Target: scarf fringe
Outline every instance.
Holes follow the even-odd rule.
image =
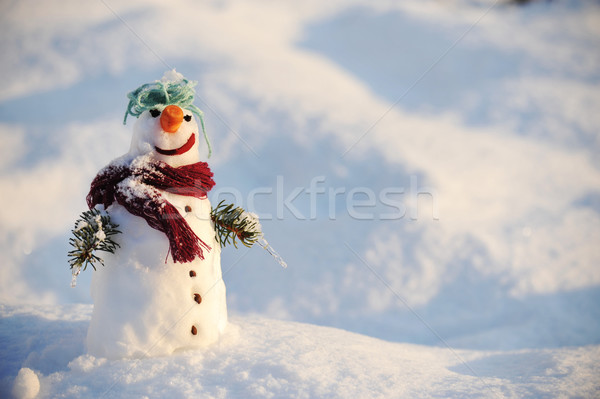
[[[160,190],[175,194],[205,198],[206,194],[214,185],[213,174],[205,162],[200,162],[178,168],[174,168],[162,162],[149,163],[133,161],[131,166],[121,165],[110,165],[100,171],[92,183],[90,191],[86,198],[90,210],[98,204],[102,204],[106,210],[115,200],[130,213],[144,218],[149,226],[164,233],[169,241],[169,247],[174,263],[185,263],[193,261],[197,257],[204,260],[204,250],[210,251],[211,247],[197,236],[175,207],[161,195]]]
[[[169,240],[171,253],[175,262],[182,263],[192,262],[196,256],[203,260],[204,258],[203,250],[211,251],[211,247],[208,245],[196,235],[172,204],[168,203],[164,207],[162,218],[165,222],[165,233]]]

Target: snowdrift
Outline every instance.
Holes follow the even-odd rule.
[[[93,398],[104,397],[137,398],[147,397],[214,398],[377,398],[482,397],[495,398],[548,397],[593,397],[597,392],[597,377],[600,367],[596,361],[600,353],[600,346],[548,350],[488,351],[456,350],[447,348],[388,342],[334,328],[270,319],[258,316],[232,317],[232,323],[218,344],[206,350],[189,350],[167,357],[129,359],[110,361],[83,353],[85,332],[92,306],[63,306],[58,308],[2,308],[0,338],[3,343],[3,379],[0,396],[9,398],[19,366],[34,371],[35,378],[28,372],[18,379],[22,384],[17,393],[23,393],[39,384],[39,398]]]

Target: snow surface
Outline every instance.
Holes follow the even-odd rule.
[[[594,397],[599,395],[600,301],[600,168],[600,7],[596,1],[536,1],[521,7],[486,0],[324,1],[222,1],[36,2],[23,0],[0,5],[0,71],[5,78],[0,90],[0,209],[1,397],[10,397],[14,384],[33,388],[35,379],[24,367],[36,373],[41,396],[98,397],[114,386],[105,396],[162,397],[168,391],[190,396],[239,397]],[[211,350],[136,361],[112,361],[86,356],[83,344],[90,313],[90,269],[79,276],[77,288],[71,289],[66,255],[70,230],[85,205],[85,196],[96,171],[129,148],[132,126],[121,125],[129,91],[173,68],[198,82],[196,105],[203,109],[214,150],[210,163],[217,184],[209,200],[231,199],[260,216],[265,237],[289,265],[284,270],[261,247],[223,251],[222,263],[232,321],[239,327]]]
[[[61,335],[49,345],[45,337],[38,337],[30,342],[11,337],[10,343],[15,353],[27,354],[26,360],[16,356],[6,360],[44,370],[50,368],[53,372],[40,375],[40,397],[48,398],[109,397],[132,398],[157,397],[247,398],[251,397],[272,398],[290,397],[301,398],[480,397],[501,398],[538,397],[593,397],[597,392],[597,385],[592,382],[600,367],[594,358],[600,355],[598,347],[496,351],[455,350],[404,343],[393,343],[338,329],[253,316],[234,318],[219,343],[208,350],[192,350],[165,357],[145,357],[128,361],[99,358],[83,353],[84,327],[92,305],[75,307],[67,305],[60,308],[62,314],[56,314],[56,308],[2,308],[3,324],[18,330],[43,329],[47,334]],[[49,368],[50,358],[54,364]]]

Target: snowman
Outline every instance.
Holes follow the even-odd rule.
[[[220,248],[211,219],[211,206],[206,193],[215,185],[208,165],[200,160],[199,146],[203,138],[210,156],[210,145],[205,134],[201,111],[192,104],[195,84],[173,70],[166,73],[161,80],[142,86],[128,94],[130,100],[124,123],[129,115],[137,117],[129,152],[102,169],[92,183],[87,199],[89,208],[102,208],[119,227],[118,250],[105,256],[103,265],[92,274],[91,291],[94,307],[87,337],[88,352],[95,356],[110,358],[161,356],[190,348],[202,348],[217,342],[227,326],[226,292],[220,264]]]

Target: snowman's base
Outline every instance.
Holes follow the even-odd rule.
[[[144,219],[130,214],[119,206],[110,206],[108,211],[123,233],[119,235],[121,246],[117,252],[106,256],[105,265],[93,272],[91,291],[94,302],[94,308],[87,338],[88,352],[94,356],[112,359],[166,356],[183,349],[207,347],[219,341],[227,324],[226,292],[220,269],[220,248],[216,242],[211,242],[212,251],[207,251],[204,258],[187,263],[174,263],[168,255],[168,241],[164,234],[149,227]],[[189,222],[202,237],[215,237],[209,221],[189,216]],[[190,199],[191,207],[198,212],[211,209],[208,200]]]

